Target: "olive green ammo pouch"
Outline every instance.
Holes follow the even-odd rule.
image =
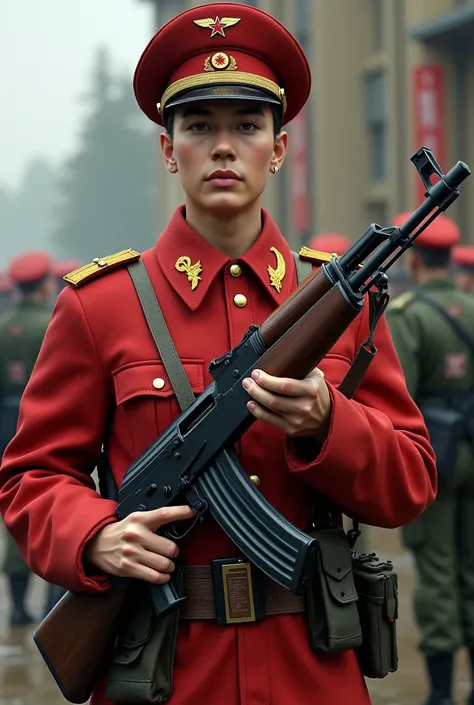
[[[138,582],[129,588],[127,611],[130,615],[119,634],[113,649],[111,662],[106,682],[106,697],[117,705],[133,703],[137,705],[161,703],[168,701],[172,690],[174,658],[179,622],[179,610],[175,610],[168,615],[157,617],[155,613],[149,590],[146,584]]]
[[[397,576],[393,569],[392,562],[381,562],[375,554],[353,555],[353,566],[354,578],[358,596],[358,606],[363,636],[363,642],[356,651],[360,667],[363,675],[369,678],[384,678],[388,673],[396,671],[398,667],[398,656],[396,630],[396,620],[398,616],[398,589]]]
[[[317,652],[333,653],[358,647],[362,642],[362,635],[357,605],[357,597],[352,570],[352,556],[347,536],[341,528],[316,529],[310,533],[316,538],[319,544],[311,578],[306,589],[306,611],[311,649]]]

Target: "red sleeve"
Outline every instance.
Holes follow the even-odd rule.
[[[32,570],[48,581],[73,590],[100,590],[108,587],[109,581],[105,574],[85,575],[82,564],[82,551],[85,544],[101,527],[115,520],[116,503],[102,498],[97,494],[91,474],[97,463],[104,438],[108,405],[108,388],[90,330],[76,292],[68,287],[60,295],[33,373],[22,398],[17,434],[5,450],[0,471],[0,510],[7,526]]]
[[[374,341],[378,351],[354,399],[349,401],[333,385],[328,385],[333,403],[329,435],[317,454],[312,442],[287,439],[287,459],[290,471],[302,474],[307,482],[336,502],[348,516],[368,524],[391,528],[406,524],[420,514],[434,499],[437,491],[437,477],[434,455],[423,419],[407,390],[404,378],[391,338],[386,321],[383,317],[378,325]],[[357,339],[357,350],[367,336],[367,310],[362,314]]]

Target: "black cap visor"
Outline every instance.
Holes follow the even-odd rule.
[[[276,96],[265,90],[257,87],[236,84],[232,85],[226,84],[220,84],[188,89],[177,94],[166,103],[164,110],[183,104],[205,100],[227,99],[250,100],[279,105],[282,110],[283,108],[282,102]]]

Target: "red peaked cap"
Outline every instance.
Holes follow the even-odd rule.
[[[460,230],[456,223],[442,213],[416,238],[414,245],[416,246],[436,250],[447,250],[460,242]],[[412,214],[412,212],[404,212],[396,216],[393,221],[393,226],[401,226]]]
[[[339,233],[331,232],[320,233],[312,237],[309,244],[309,247],[315,250],[326,252],[335,253],[340,256],[345,253],[352,243],[349,237]]]
[[[461,268],[466,269],[470,271],[474,271],[474,245],[459,245],[454,247],[452,253],[452,262]]]
[[[247,98],[277,103],[285,108],[283,123],[291,121],[299,112],[308,98],[311,84],[311,75],[308,62],[301,46],[289,31],[271,15],[259,9],[238,3],[213,3],[195,7],[177,15],[162,27],[151,40],[139,60],[134,77],[134,90],[139,106],[149,119],[163,126],[162,114],[166,107],[188,101],[215,98]]]
[[[13,259],[9,268],[9,276],[15,283],[19,284],[33,282],[52,274],[52,270],[53,260],[48,254],[40,251],[32,251],[23,254]]]
[[[53,265],[53,275],[61,280],[64,276],[81,267],[82,263],[76,259],[66,259],[57,261]]]
[[[10,277],[4,272],[0,272],[0,293],[2,293],[9,292],[13,290],[14,285]]]

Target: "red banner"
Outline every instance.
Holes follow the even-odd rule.
[[[416,67],[413,71],[414,100],[413,105],[415,151],[423,146],[429,147],[442,168],[444,168],[446,144],[445,139],[444,83],[445,79],[443,67],[438,65],[425,65]],[[416,205],[423,201],[424,189],[421,180],[417,179]]]
[[[304,233],[309,229],[310,225],[309,200],[308,187],[308,167],[307,122],[305,108],[290,123],[291,126],[289,132],[291,139],[289,154],[290,158],[290,182],[291,204],[291,224],[294,231],[298,233]]]

